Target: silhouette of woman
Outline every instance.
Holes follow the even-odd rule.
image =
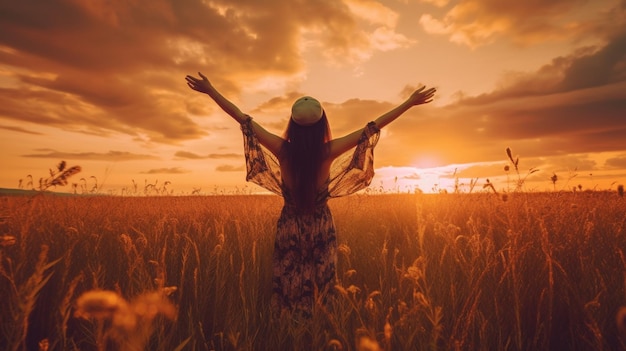
[[[282,137],[269,132],[218,92],[203,74],[199,72],[199,78],[186,76],[187,85],[192,89],[209,95],[223,110],[240,124],[243,134],[247,173],[246,180],[251,181],[284,198],[284,205],[278,220],[273,257],[273,290],[271,304],[276,317],[287,311],[299,313],[306,317],[310,316],[316,297],[325,296],[334,285],[337,245],[335,227],[327,202],[329,198],[351,194],[368,186],[374,174],[373,165],[373,150],[378,140],[380,130],[412,107],[432,101],[436,89],[423,87],[417,90],[404,102],[365,126],[343,137],[332,139],[326,114],[320,103],[312,97],[304,96],[294,102],[286,132]]]

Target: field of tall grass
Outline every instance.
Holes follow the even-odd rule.
[[[64,197],[42,195],[0,197],[0,350],[510,350],[625,350],[626,342],[626,200],[614,192],[541,193],[514,193],[505,198],[488,193],[433,195],[360,195],[330,200],[340,243],[337,287],[326,304],[318,303],[310,320],[286,317],[274,320],[270,314],[271,264],[275,225],[283,200],[274,196],[110,197],[106,196]]]

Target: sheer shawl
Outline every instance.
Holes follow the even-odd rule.
[[[380,131],[374,122],[368,122],[355,148],[346,152],[332,162],[328,184],[328,191],[329,197],[339,197],[354,193],[367,187],[371,182],[374,175],[373,160],[373,152],[380,135]],[[246,164],[246,180],[254,183],[273,193],[283,196],[283,189],[279,163],[272,153],[260,144],[252,128],[252,119],[250,118],[241,125],[244,141],[244,149]]]

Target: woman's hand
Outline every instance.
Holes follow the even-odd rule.
[[[436,88],[431,88],[427,90],[423,90],[427,87],[423,86],[411,94],[411,96],[407,99],[411,106],[412,106],[429,103],[433,100],[434,93],[436,92]]]
[[[198,73],[201,78],[201,79],[188,75],[186,77],[187,85],[192,89],[196,91],[208,94],[213,88],[211,84],[208,80],[202,73],[198,72]]]

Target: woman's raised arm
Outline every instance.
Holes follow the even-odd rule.
[[[241,111],[237,106],[227,99],[213,87],[207,78],[202,73],[198,72],[200,79],[189,75],[186,76],[187,85],[194,90],[209,95],[216,103],[223,110],[240,124],[244,123],[250,117]],[[267,131],[267,130],[254,121],[252,121],[252,127],[260,143],[276,156],[278,156],[284,140],[280,137]]]
[[[399,117],[405,112],[414,106],[431,102],[436,90],[434,87],[426,90],[426,86],[421,88],[412,93],[408,99],[393,109],[382,115],[374,121],[377,127],[380,129],[384,127]],[[364,128],[361,128],[343,137],[332,140],[330,146],[330,152],[331,158],[335,158],[354,147],[358,142]]]
[[[249,117],[242,112],[239,108],[227,99],[213,87],[207,78],[202,73],[198,72],[201,79],[188,75],[185,78],[189,87],[194,90],[209,95],[217,104],[223,110],[240,124],[244,122]]]

